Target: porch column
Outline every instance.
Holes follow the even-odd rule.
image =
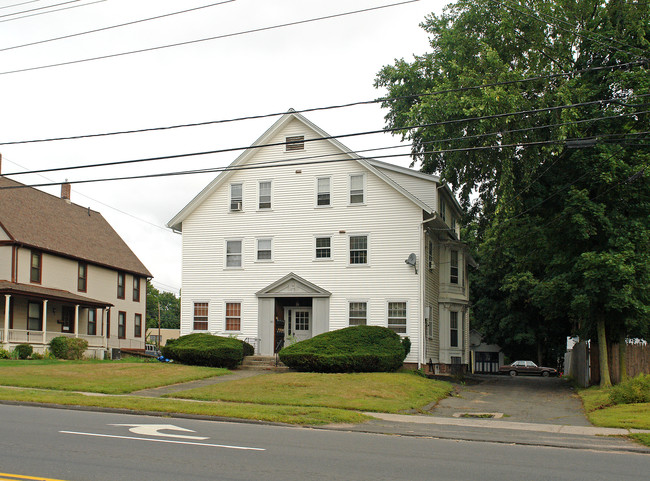
[[[75,338],[79,337],[78,336],[78,332],[79,316],[79,305],[75,305],[75,313],[74,326]]]
[[[3,343],[6,347],[8,344],[9,324],[11,295],[7,294],[6,293],[5,298],[6,298],[5,305],[4,331],[3,332]]]
[[[47,338],[46,340],[47,332],[47,306],[48,300],[43,300],[43,321],[42,332],[43,330],[42,338],[42,342],[45,346],[47,343]]]
[[[102,315],[101,326],[101,331],[103,339],[105,349],[108,349],[108,346],[106,332],[106,318],[108,310],[107,308],[103,308],[101,311]]]

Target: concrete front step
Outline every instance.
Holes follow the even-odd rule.
[[[241,366],[239,366],[239,369],[246,370],[288,370],[288,367],[286,366],[278,360],[276,365],[276,356],[267,356],[255,355],[253,356],[245,356]]]

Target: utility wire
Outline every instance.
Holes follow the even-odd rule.
[[[130,51],[64,62],[1,72],[0,75],[5,75],[49,68],[111,58],[119,57],[134,54],[193,44],[220,39],[265,31],[330,19],[382,9],[416,2],[420,0],[405,0],[400,2],[368,8],[346,12],[279,24],[226,34],[205,38],[187,41]]]
[[[503,2],[495,0],[490,0],[502,6],[523,15],[528,16],[545,24],[550,24],[563,31],[612,49],[622,53],[631,53],[609,44],[597,40],[588,35],[577,31],[570,22],[542,12],[537,12],[532,8],[524,4],[516,5],[516,7],[521,7],[533,13],[522,12],[513,6],[511,2],[504,0]],[[630,45],[611,37],[608,37],[597,32],[590,32],[591,34],[607,40],[613,42],[617,43],[625,47],[637,50],[641,52],[645,55],[649,53],[641,48]],[[541,16],[562,23],[570,27],[569,29],[562,28],[557,23],[553,23],[539,17]],[[635,54],[631,54],[638,58],[647,59],[647,57]]]
[[[124,211],[91,197],[86,195],[78,191],[75,193],[81,196],[92,201],[100,204],[117,212],[130,217],[141,222],[148,224],[151,226],[156,227],[166,232],[170,232],[169,229],[157,224],[155,224],[146,220]],[[14,161],[9,159],[4,155],[1,160],[7,161],[23,169],[27,170],[26,167]],[[41,177],[55,184],[50,185],[57,185],[54,180],[45,176],[41,174],[36,174]]]
[[[451,120],[415,125],[368,131],[351,133],[334,136],[327,136],[308,139],[304,139],[304,143],[326,140],[354,137],[359,136],[424,128],[473,121],[500,118],[511,116],[528,115],[536,113],[601,104],[618,103],[618,99],[609,99],[557,106],[531,110],[496,114],[486,116]],[[74,170],[88,168],[111,166],[180,158],[231,152],[238,151],[243,151],[249,149],[256,149],[286,145],[285,141],[265,144],[253,145],[242,147],[236,147],[206,151],[180,154],[122,161],[97,163],[74,166],[51,168],[13,174],[18,175],[66,170]],[[638,97],[650,95],[650,94],[645,94]]]
[[[0,52],[56,41],[85,35],[136,24],[168,17],[204,9],[233,2],[237,0],[225,0],[218,2],[193,8],[156,16],[120,24],[77,33],[33,42],[4,48],[0,48]]]
[[[14,7],[32,3],[36,3],[44,0],[31,0],[29,1],[23,2],[6,6],[4,6],[0,7],[0,10]]]
[[[240,166],[231,166],[192,170],[161,173],[155,173],[116,177],[88,179],[64,182],[70,184],[79,184],[112,181],[127,180],[197,174],[246,170],[254,170],[275,167],[292,167],[333,163],[346,162],[356,160],[355,158],[345,157],[347,158],[336,159],[305,161],[297,161],[277,160]],[[568,139],[566,140],[558,140],[523,143],[455,149],[442,150],[422,152],[421,154],[431,154],[447,152],[467,151],[491,149],[501,149],[514,147],[546,145],[556,143],[563,143],[573,140],[584,140],[582,139]],[[45,183],[37,184],[0,187],[0,190],[9,189],[31,187],[42,187],[59,185],[63,182],[56,182],[54,183]],[[382,158],[410,156],[410,152],[403,154],[396,154],[381,156],[374,156],[371,160]],[[622,135],[644,135],[650,132],[643,132],[632,134],[610,134],[611,136]],[[23,174],[25,173],[16,173],[14,174],[4,174],[5,176]]]
[[[0,18],[13,16],[18,15],[23,13],[27,13],[35,11],[42,10],[50,8],[68,4],[72,3],[76,3],[80,1],[81,0],[71,0],[60,3],[46,6],[31,9],[12,13],[8,14],[0,15]]]
[[[88,2],[83,4],[70,6],[61,8],[33,14],[25,15],[19,17],[0,20],[0,23],[8,22],[22,19],[35,16],[49,14],[61,11],[70,9],[83,7],[98,3],[102,3],[108,0],[95,0],[97,1]]]
[[[0,145],[10,145],[68,140],[138,133],[202,126],[266,118],[280,116],[289,113],[305,113],[317,111],[321,111],[400,100],[404,99],[425,97],[460,92],[533,81],[563,77],[594,71],[624,68],[648,64],[648,61],[637,61],[624,64],[594,67],[568,72],[531,77],[523,79],[497,82],[475,86],[462,87],[418,94],[393,97],[386,97],[373,100],[360,101],[342,104],[272,113],[255,115],[201,122],[149,128],[72,136],[27,140],[0,142]]]

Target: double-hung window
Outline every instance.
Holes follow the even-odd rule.
[[[459,347],[459,336],[458,315],[458,311],[450,311],[450,318],[449,316],[450,322],[450,347]]]
[[[260,210],[267,209],[271,209],[272,181],[259,181],[259,203],[258,205]]]
[[[388,302],[388,314],[387,327],[395,332],[399,334],[406,334],[407,302]]]
[[[87,334],[90,335],[97,335],[97,313],[96,309],[89,309],[88,312],[88,319]]]
[[[134,317],[134,337],[142,337],[142,315],[140,314],[135,314]]]
[[[241,211],[243,206],[243,188],[241,183],[237,183],[235,184],[230,184],[230,211]]]
[[[349,326],[360,325],[367,325],[367,302],[359,301],[360,302],[354,301],[356,302],[349,302]]]
[[[241,303],[237,302],[227,302],[226,306],[225,331],[241,331]]]
[[[268,238],[263,239],[257,239],[257,261],[272,261],[272,239]]]
[[[331,259],[331,236],[324,236],[322,237],[316,237],[315,242],[316,242],[315,247],[315,256],[316,260],[320,260]]]
[[[433,248],[433,241],[429,240],[428,243],[428,253],[427,251],[428,257],[428,266],[429,270],[434,270],[435,266]]]
[[[242,240],[226,240],[226,268],[238,268],[242,267]]]
[[[133,280],[133,294],[132,292],[133,297],[133,301],[138,302],[140,301],[140,279],[139,277],[134,275]]]
[[[331,177],[319,177],[317,180],[317,206],[322,207],[331,205]]]
[[[208,302],[194,302],[193,331],[208,331]]]
[[[87,280],[88,268],[87,263],[83,262],[78,262],[78,291],[83,292],[87,292]]]
[[[118,311],[118,338],[121,339],[125,339],[126,337],[126,312],[122,311]]]
[[[126,276],[124,272],[118,272],[117,275],[117,298],[120,299],[125,299],[125,282]]]
[[[365,201],[365,191],[364,187],[365,181],[365,174],[354,174],[350,176],[350,193],[349,200],[350,204],[363,204]]]
[[[30,282],[35,283],[41,283],[42,275],[42,254],[37,251],[32,251],[31,254]]]
[[[445,202],[441,197],[439,201],[440,215],[441,217],[444,222],[446,222],[447,221],[446,216],[446,206]]]
[[[450,283],[454,284],[458,284],[459,278],[459,256],[457,250],[450,250]]]
[[[27,330],[42,331],[42,304],[35,302],[28,302],[28,315]]]
[[[349,238],[349,265],[368,265],[368,235],[351,235]]]

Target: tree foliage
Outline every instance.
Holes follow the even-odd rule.
[[[429,34],[432,51],[408,61],[400,60],[378,72],[376,86],[388,89],[387,127],[399,128],[403,138],[412,142],[412,154],[426,172],[437,173],[455,189],[467,210],[465,238],[474,248],[481,268],[472,275],[475,324],[488,338],[514,353],[529,352],[556,356],[567,333],[596,340],[599,324],[610,340],[629,336],[648,337],[650,318],[650,147],[646,138],[650,125],[648,114],[650,38],[650,10],[645,3],[632,0],[573,0],[533,1],[459,0],[440,15],[429,15],[421,25]],[[594,139],[577,149],[571,139]]]
[[[159,308],[160,305],[160,314],[161,328],[180,329],[180,298],[176,297],[173,293],[157,290],[151,283],[147,282],[147,299],[146,322],[147,328],[158,328]]]

